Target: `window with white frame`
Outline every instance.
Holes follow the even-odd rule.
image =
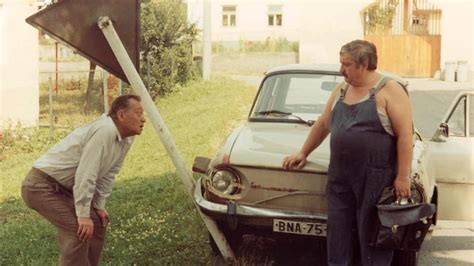
[[[269,5],[268,8],[268,26],[282,26],[282,5]]]
[[[222,23],[223,27],[235,27],[236,25],[236,6],[234,5],[226,5],[222,6]]]

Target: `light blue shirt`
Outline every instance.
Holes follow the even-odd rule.
[[[76,213],[77,217],[90,217],[91,202],[94,208],[100,209],[104,209],[106,200],[112,190],[115,177],[118,173],[129,150],[134,137],[130,137],[122,139],[113,121],[110,117],[104,115],[85,126],[76,129],[65,138],[34,162],[33,167],[39,169],[52,177],[65,187],[73,191]]]

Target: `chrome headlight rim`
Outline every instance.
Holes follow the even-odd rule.
[[[235,169],[228,167],[218,167],[211,173],[210,178],[210,184],[214,190],[218,191],[226,195],[234,195],[240,193],[241,189],[241,178],[239,174]]]

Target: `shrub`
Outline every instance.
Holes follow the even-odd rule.
[[[185,4],[180,0],[150,0],[148,1],[143,1],[141,8],[141,30],[142,34],[141,38],[142,56],[141,73],[148,86],[148,90],[153,98],[160,95],[164,95],[172,90],[176,84],[184,84],[189,80],[196,76],[197,71],[193,65],[192,54],[192,44],[197,34],[197,29],[194,24],[187,23]]]

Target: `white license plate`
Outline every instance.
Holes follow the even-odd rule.
[[[285,220],[277,219],[273,219],[273,232],[281,232],[288,233],[305,235],[322,236],[326,236],[326,231],[327,231],[325,223],[317,223],[301,222]]]

